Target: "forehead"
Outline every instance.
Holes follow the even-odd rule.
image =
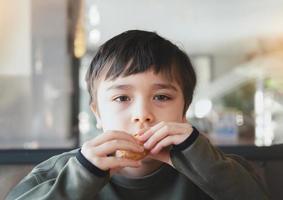
[[[110,79],[106,80],[101,80],[100,85],[99,83],[99,88],[106,90],[113,89],[125,89],[134,88],[135,86],[140,87],[138,86],[146,87],[150,87],[153,89],[165,89],[180,90],[180,87],[176,80],[174,80],[170,77],[163,73],[156,73],[155,74],[153,70],[147,70],[149,71],[141,72],[139,73],[126,76],[119,76],[113,80]]]

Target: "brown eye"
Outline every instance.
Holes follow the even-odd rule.
[[[114,101],[119,102],[131,101],[129,100],[131,99],[127,96],[121,96],[114,98]]]
[[[171,98],[165,95],[156,95],[154,98],[154,100],[163,101],[167,101],[171,99]]]

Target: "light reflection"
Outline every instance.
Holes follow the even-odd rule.
[[[255,145],[258,146],[269,146],[272,144],[274,136],[273,128],[272,115],[272,110],[271,112],[272,104],[272,98],[265,92],[264,91],[263,80],[261,77],[257,82],[257,90],[255,94],[255,125],[256,123],[255,132]]]
[[[89,114],[86,112],[80,112],[79,115],[79,127],[80,133],[85,134],[89,132],[90,128],[89,118]]]
[[[94,29],[90,31],[89,34],[89,42],[94,45],[98,43],[100,41],[101,35],[99,30],[95,29]]]
[[[92,5],[89,10],[89,21],[90,25],[95,26],[99,25],[100,21],[100,15],[98,9],[96,5]]]

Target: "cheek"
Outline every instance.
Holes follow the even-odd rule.
[[[167,110],[167,112],[163,112],[163,113],[159,115],[160,117],[159,121],[167,121],[182,122],[183,120],[183,114],[182,110],[170,109],[171,110]]]
[[[101,113],[101,121],[104,132],[106,130],[124,130],[126,129],[126,125],[129,124],[129,119],[128,121],[127,116],[126,114],[119,111],[119,112],[110,108],[106,108],[108,109],[104,109]]]
[[[98,100],[98,106],[100,114],[100,118],[103,131],[110,130],[127,130],[127,126],[129,123],[129,114],[126,109],[121,109],[121,107],[114,104],[107,99],[101,99],[103,98],[99,99]]]
[[[162,114],[161,112],[160,116],[163,116],[164,120],[168,121],[172,121],[181,122],[183,121],[183,111],[184,105],[183,100],[178,100],[180,101],[173,102],[175,103],[169,106],[165,108],[167,109],[162,109]]]

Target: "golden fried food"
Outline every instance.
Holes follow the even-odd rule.
[[[134,160],[140,160],[147,156],[149,154],[149,150],[146,150],[146,149],[142,152],[135,152],[123,150],[117,150],[115,154],[116,157],[124,158]],[[143,143],[137,140],[140,145],[141,145],[142,147]],[[137,137],[137,134],[135,134],[134,137]]]

